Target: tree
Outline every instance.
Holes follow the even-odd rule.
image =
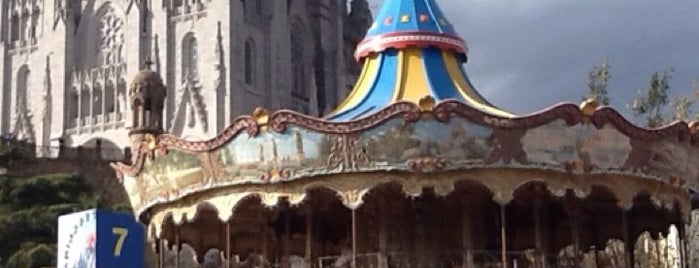
[[[689,96],[683,95],[679,96],[674,100],[672,104],[674,112],[672,118],[674,120],[680,120],[685,121],[690,120],[691,116],[693,113],[692,107],[696,102],[699,98],[699,87],[696,81],[693,80],[691,90]],[[694,119],[699,119],[699,112]]]
[[[670,88],[669,82],[672,76],[673,69],[669,69],[662,74],[655,72],[651,77],[648,89],[644,92],[639,92],[640,96],[634,100],[631,106],[631,109],[636,116],[644,116],[647,126],[652,128],[661,126],[665,121],[664,111],[669,102],[668,95]]]
[[[610,67],[608,63],[608,59],[605,57],[602,62],[601,66],[596,66],[589,72],[588,77],[588,95],[583,99],[594,99],[598,104],[607,106],[610,102],[610,99],[608,95],[607,86],[609,78],[611,77],[609,71]]]
[[[61,215],[97,207],[114,209],[97,192],[89,186],[84,178],[75,174],[48,174],[32,177],[20,177],[0,175],[0,242],[0,267],[10,268],[29,267],[46,267],[55,264],[55,257],[57,233],[57,218]],[[0,148],[0,160],[6,164],[10,162],[27,161],[24,157],[29,157],[16,148]]]

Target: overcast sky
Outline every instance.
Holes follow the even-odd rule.
[[[563,101],[579,103],[586,90],[588,72],[607,55],[611,68],[611,78],[608,89],[611,93],[613,107],[626,113],[626,106],[640,90],[647,88],[649,77],[655,71],[663,71],[672,67],[676,70],[670,84],[675,94],[688,93],[692,79],[699,79],[699,0],[693,0],[522,0],[436,0],[463,39],[467,41],[470,51],[466,69],[474,85],[487,98],[496,105],[519,114],[534,112]],[[383,0],[370,0],[375,11]]]

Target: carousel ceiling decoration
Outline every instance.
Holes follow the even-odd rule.
[[[190,142],[171,135],[157,133],[132,137],[133,160],[131,164],[114,163],[115,168],[129,196],[136,215],[159,230],[163,220],[169,215],[178,223],[193,220],[202,203],[216,208],[223,222],[233,217],[237,203],[250,196],[258,196],[266,206],[274,206],[283,198],[294,204],[302,203],[308,190],[319,187],[333,189],[347,208],[358,208],[364,195],[380,184],[398,183],[407,196],[419,196],[423,188],[434,188],[438,195],[447,195],[458,181],[471,181],[483,185],[493,193],[493,199],[500,204],[509,203],[518,186],[531,182],[544,182],[552,193],[562,197],[568,190],[583,198],[594,187],[604,187],[614,194],[620,207],[630,210],[637,194],[649,194],[658,207],[679,207],[685,219],[690,209],[688,189],[699,189],[699,155],[697,125],[680,122],[657,129],[646,129],[633,125],[612,108],[596,106],[592,101],[580,105],[561,104],[527,116],[514,115],[487,102],[472,86],[462,66],[468,50],[433,0],[386,1],[367,37],[359,46],[356,56],[364,65],[363,73],[350,96],[325,118],[316,118],[289,111],[268,112],[258,108],[252,115],[238,117],[228,129],[209,141]]]

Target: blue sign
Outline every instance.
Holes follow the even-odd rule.
[[[70,214],[59,217],[57,264],[57,268],[121,268],[125,267],[134,268],[144,267],[144,234],[143,227],[130,215],[93,209],[87,211]]]

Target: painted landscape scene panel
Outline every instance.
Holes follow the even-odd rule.
[[[431,120],[422,120],[415,123],[407,123],[398,119],[389,121],[374,129],[367,131],[360,142],[360,146],[365,148],[367,154],[372,162],[391,164],[402,164],[411,159],[422,158],[437,158],[457,160],[482,161],[488,154],[493,141],[493,133],[491,129],[469,122],[464,119],[456,118],[447,123],[442,123]]]

